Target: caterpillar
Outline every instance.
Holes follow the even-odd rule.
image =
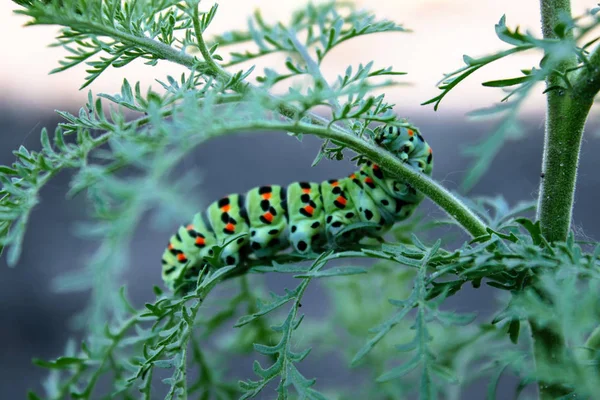
[[[303,255],[321,252],[328,248],[342,248],[365,237],[380,237],[398,221],[408,218],[424,197],[408,184],[385,177],[386,173],[376,164],[370,161],[364,161],[359,170],[345,178],[327,180],[320,183],[310,182],[294,182],[285,187],[276,185],[262,186],[252,189],[245,194],[232,194],[210,204],[205,212],[196,213],[189,225],[181,226],[171,238],[162,258],[162,277],[166,286],[175,291],[180,280],[195,278],[205,266],[216,267],[239,264],[251,258],[267,260],[291,246],[293,252]],[[391,152],[401,160],[427,175],[431,175],[433,164],[432,149],[417,130],[390,125],[381,125],[373,129],[373,139],[376,144]]]

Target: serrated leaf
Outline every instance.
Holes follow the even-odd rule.
[[[7,166],[1,165],[0,166],[0,173],[8,175],[18,175],[18,174],[17,170],[14,169]]]
[[[367,341],[355,355],[351,361],[351,365],[354,366],[358,364],[375,346],[380,340],[410,312],[411,307],[404,307],[403,309],[387,321],[380,325],[375,331],[377,333],[374,337]]]
[[[366,269],[358,267],[334,267],[329,269],[312,272],[296,275],[293,277],[298,278],[315,278],[332,277],[352,275],[368,273]]]
[[[515,221],[524,227],[529,233],[535,245],[540,245],[542,242],[542,236],[540,224],[540,221],[536,221],[535,223],[530,220],[526,218],[516,218]]]
[[[421,363],[421,357],[415,357],[407,362],[401,365],[396,367],[381,375],[377,378],[377,382],[385,382],[394,379],[400,378],[411,372],[418,367]]]
[[[463,326],[467,325],[473,322],[477,317],[477,313],[460,313],[450,312],[438,311],[434,314],[438,320],[444,324],[448,325]]]
[[[45,368],[54,369],[68,369],[75,366],[82,364],[85,360],[79,358],[73,357],[60,357],[55,360],[51,361],[47,361],[40,359],[34,358],[33,363],[38,366]]]
[[[293,292],[289,292],[283,296],[274,296],[274,300],[268,303],[259,305],[259,311],[256,312],[250,315],[243,316],[239,318],[234,327],[240,327],[249,323],[260,317],[269,313],[273,311],[295,298],[295,291]]]
[[[506,79],[496,80],[483,82],[482,85],[488,87],[504,87],[516,85],[526,82],[532,79],[530,76],[522,76],[524,77],[519,77]]]

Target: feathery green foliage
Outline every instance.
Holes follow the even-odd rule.
[[[533,91],[537,84],[542,83],[553,73],[560,77],[560,82],[545,89],[544,93],[555,91],[562,93],[573,90],[573,83],[581,74],[582,69],[593,70],[595,66],[589,55],[589,50],[599,37],[589,38],[600,23],[594,12],[588,14],[574,19],[564,13],[554,28],[556,38],[539,38],[531,33],[521,33],[518,27],[512,30],[506,25],[506,19],[504,15],[495,27],[496,37],[512,47],[486,56],[474,58],[464,54],[463,59],[465,66],[450,73],[444,74],[444,79],[437,84],[442,93],[422,104],[433,104],[436,110],[446,95],[474,72],[496,61],[509,56],[527,51],[537,51],[540,55],[540,66],[522,69],[520,76],[483,82],[483,86],[503,89],[506,94],[497,105],[472,111],[469,116],[477,120],[499,120],[494,130],[477,145],[465,149],[466,154],[476,159],[462,185],[463,190],[468,190],[474,186],[486,172],[494,158],[507,140],[520,139],[523,135],[523,128],[519,122],[519,111],[524,101]],[[562,71],[557,67],[564,59],[571,55],[577,58],[577,65]]]
[[[43,399],[158,398],[247,399],[262,395],[281,399],[370,398],[462,398],[463,390],[476,379],[488,378],[488,398],[495,398],[499,378],[510,371],[519,381],[518,390],[538,383],[542,399],[565,395],[593,398],[598,388],[600,306],[596,294],[600,286],[600,246],[579,245],[571,235],[557,238],[544,212],[537,221],[527,219],[534,206],[521,202],[511,209],[502,198],[461,199],[374,144],[371,123],[387,123],[416,129],[408,120],[398,118],[383,94],[403,72],[360,59],[329,83],[321,73],[321,64],[335,47],[362,35],[408,33],[405,27],[344,3],[309,4],[292,15],[288,23],[268,23],[257,10],[245,29],[216,34],[209,29],[219,7],[200,10],[200,0],[13,0],[30,25],[56,25],[62,28],[54,44],[68,51],[55,73],[86,65],[85,88],[110,67],[122,67],[138,59],[153,67],[159,62],[172,62],[186,68],[181,77],[159,77],[160,92],[124,79],[118,94],[91,94],[77,115],[59,111],[63,121],[51,136],[43,129],[39,151],[18,148],[13,165],[0,167],[0,250],[5,249],[9,265],[14,266],[22,252],[27,223],[42,188],[64,169],[75,170],[68,195],[87,195],[92,218],[80,231],[99,245],[86,266],[56,280],[58,290],[89,290],[93,296],[79,318],[85,339],[79,347],[69,344],[64,355],[50,361],[34,360],[37,365],[50,369]],[[356,159],[371,159],[398,179],[408,182],[449,214],[449,222],[469,233],[473,240],[451,249],[439,239],[427,246],[436,224],[417,217],[394,228],[392,242],[357,244],[350,250],[325,252],[304,266],[302,258],[284,254],[265,263],[256,261],[180,279],[178,296],[154,287],[156,299],[138,310],[128,301],[120,280],[129,263],[127,248],[142,217],[152,210],[159,219],[190,216],[195,212],[184,199],[198,178],[192,173],[173,179],[173,172],[184,157],[211,138],[255,130],[286,132],[294,136],[317,135],[324,141],[314,163],[324,158],[342,159],[347,148],[357,153]],[[503,17],[496,27],[497,36],[512,48],[481,58],[464,57],[466,66],[446,76],[439,86],[443,93],[426,102],[437,107],[446,94],[475,71],[499,59],[525,50],[543,51],[540,67],[522,71],[522,76],[485,82],[485,86],[509,90],[501,105],[472,112],[472,117],[505,117],[495,131],[472,153],[480,156],[464,182],[468,188],[480,178],[506,138],[514,135],[520,105],[540,81],[547,81],[546,95],[557,103],[595,96],[600,88],[599,53],[590,49],[597,39],[588,40],[599,21],[594,9],[584,18],[571,18],[563,0],[543,0],[543,20],[555,22],[542,38],[507,27]],[[365,384],[354,390],[319,385],[305,367],[307,356],[340,355],[367,378]],[[466,286],[500,292],[504,305],[491,320],[446,309],[446,301]],[[306,319],[300,311],[307,290],[314,281],[323,281],[331,300],[326,321]],[[233,384],[226,372],[230,357],[255,351],[254,377]],[[266,301],[256,279],[266,274],[288,275],[299,282],[294,289],[272,293]],[[287,56],[283,62],[258,73],[249,63],[276,52]],[[292,84],[287,93],[272,95],[273,85],[302,76],[310,77],[309,84]],[[225,302],[210,295],[228,283],[241,283]],[[224,329],[235,333],[217,350],[208,341]],[[377,260],[371,268],[343,264],[368,260]],[[314,112],[321,105],[327,109],[327,118]],[[234,45],[248,50],[227,51]],[[31,391],[30,399],[43,398]],[[525,335],[528,324],[534,336]]]

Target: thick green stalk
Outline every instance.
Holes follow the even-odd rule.
[[[544,150],[540,189],[539,191],[537,216],[544,236],[551,242],[566,240],[570,229],[581,141],[584,127],[593,99],[583,88],[576,85],[571,89],[554,89],[547,92],[547,107]],[[540,0],[543,38],[557,39],[554,29],[560,21],[560,16],[571,16],[570,0]],[[559,63],[555,69],[563,73],[578,64],[574,54]],[[547,79],[547,88],[565,87],[564,79],[557,73],[551,73]]]
[[[599,76],[598,67],[600,59],[597,48],[590,58],[589,67],[582,68],[579,73],[568,75],[569,83],[565,82],[564,75],[567,71],[577,66],[578,60],[574,54],[558,63],[555,68],[559,73],[553,73],[548,76],[546,83],[548,89],[564,87],[547,92],[547,107],[543,161],[537,213],[544,236],[551,242],[566,240],[570,230],[580,150],[585,123],[594,98],[599,88]],[[538,371],[545,365],[552,365],[561,362],[565,344],[561,336],[547,327],[541,327],[532,319],[530,323],[534,347],[534,357]],[[561,17],[571,17],[570,0],[540,0],[543,37],[549,39],[556,39],[555,27],[561,22]],[[540,399],[554,399],[567,394],[571,391],[561,385],[538,381]],[[572,39],[572,32],[569,31],[567,39]]]
[[[570,227],[581,139],[586,111],[577,110],[573,93],[560,89],[548,91],[547,98],[545,136],[540,188],[538,198],[537,217],[544,235],[550,242],[566,240]],[[564,349],[564,340],[549,328],[539,326],[534,319],[529,321],[532,335],[534,358],[537,372],[545,365],[555,363],[563,357],[555,357],[555,352]],[[553,28],[558,24],[561,13],[571,15],[570,0],[540,0],[542,30],[544,38],[557,38]],[[568,393],[561,386],[538,380],[539,399],[544,400],[560,397]],[[547,76],[547,88],[565,85],[559,75],[554,73]],[[574,56],[561,62],[556,69],[562,72],[577,65]]]
[[[538,218],[544,236],[551,242],[566,240],[570,229],[581,143],[586,119],[593,102],[593,98],[585,98],[574,93],[558,91],[548,93],[546,126],[542,172],[542,177],[538,200]],[[553,84],[552,79],[548,78],[548,85]]]
[[[540,326],[533,320],[529,321],[533,342],[533,346],[535,365],[539,372],[539,366],[546,365],[559,364],[564,361],[564,342],[562,337],[549,327]],[[556,399],[569,394],[572,390],[558,384],[552,384],[538,380],[539,400],[545,400]]]

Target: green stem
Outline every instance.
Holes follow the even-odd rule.
[[[296,133],[309,134],[336,141],[343,144],[350,149],[365,156],[370,160],[378,164],[386,171],[400,180],[408,182],[416,189],[428,197],[454,219],[471,235],[475,237],[487,234],[485,223],[478,217],[463,203],[450,192],[431,178],[417,171],[401,161],[395,156],[372,143],[367,142],[355,135],[343,133],[330,127],[320,126],[297,122],[254,121],[238,125],[228,125],[219,128],[218,135],[230,133],[238,133],[242,131],[286,131]]]
[[[546,126],[542,172],[542,177],[539,191],[537,217],[540,222],[542,233],[550,242],[565,241],[570,230],[580,151],[584,127],[588,114],[594,99],[577,96],[573,90],[569,93],[558,90],[548,93]],[[548,77],[548,86],[556,83],[554,78]]]
[[[531,336],[532,334],[534,355],[536,370],[539,371],[540,366],[559,366],[565,360],[564,351],[564,342],[562,336],[557,333],[549,327],[539,326],[535,320],[530,320]],[[556,399],[566,395],[572,392],[572,390],[556,383],[548,383],[542,380],[538,380],[539,400],[545,400]]]
[[[565,89],[550,90],[547,94],[547,108],[542,176],[539,193],[537,216],[543,233],[550,242],[566,240],[570,229],[579,156],[584,127],[593,99],[586,87],[582,87],[579,79],[571,90]],[[561,20],[562,15],[571,16],[570,0],[541,0],[542,31],[545,39],[557,39],[554,28]],[[555,69],[562,73],[577,66],[577,57],[573,54],[558,63]],[[547,79],[547,88],[564,86],[563,78],[557,73],[550,73]],[[572,32],[568,33],[572,39]]]
[[[214,77],[223,81],[227,81],[232,77],[220,65],[215,62],[203,38],[202,31],[200,25],[198,6],[194,6],[193,19],[194,32],[198,46],[198,48],[204,59],[207,66],[208,71],[211,71]],[[239,93],[244,93],[248,90],[246,85],[240,85],[233,89]]]
[[[542,175],[539,193],[537,215],[543,234],[550,242],[565,241],[570,230],[580,150],[585,123],[595,95],[598,91],[599,80],[597,68],[581,68],[573,78],[571,88],[551,90],[547,93],[547,108]],[[563,337],[548,327],[540,327],[533,318],[530,323],[534,349],[535,364],[539,372],[543,365],[559,367],[565,345]],[[562,18],[571,16],[570,0],[540,0],[543,36],[547,39],[556,39],[555,28]],[[555,67],[556,72],[549,74],[546,82],[547,88],[564,87],[564,73],[578,66],[577,56],[574,54],[560,61]],[[568,394],[570,390],[559,384],[545,382],[539,379],[538,383],[540,399],[553,399]],[[592,66],[599,65],[598,48],[590,58]],[[573,39],[572,32],[568,32],[567,40]]]
[[[186,345],[183,349],[182,347],[181,355],[182,359],[181,360],[181,368],[182,366],[181,373],[182,375],[179,386],[182,390],[177,398],[181,400],[188,400],[187,375],[187,347],[190,345]],[[187,341],[189,342],[189,337],[192,335],[190,334]]]

